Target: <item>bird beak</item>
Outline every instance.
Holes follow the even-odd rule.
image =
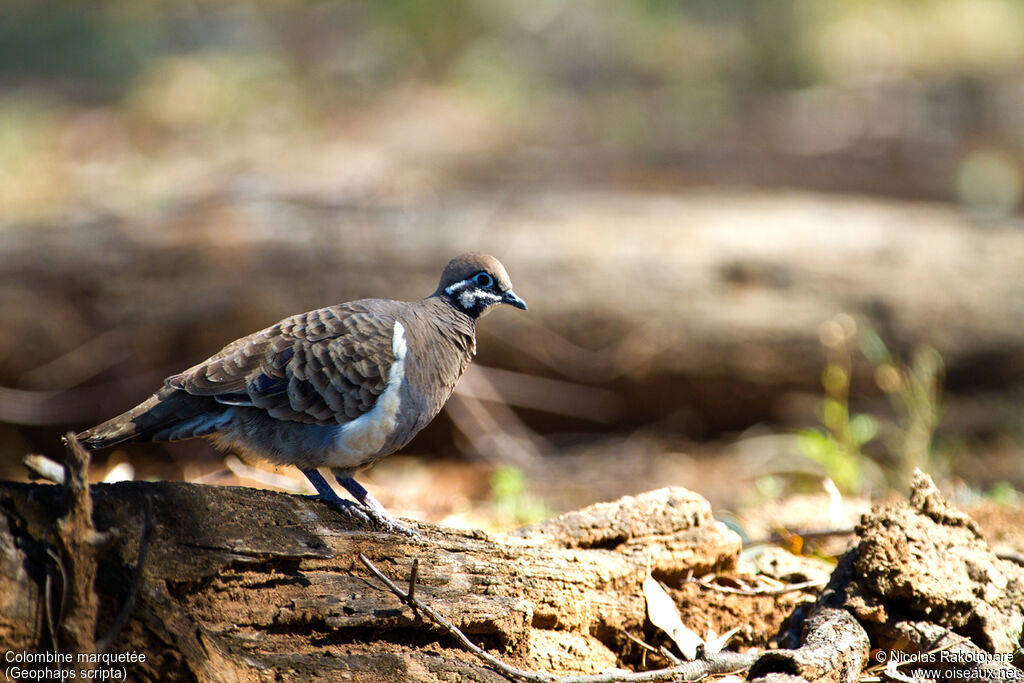
[[[508,304],[520,309],[524,310],[528,309],[527,303],[511,290],[508,291],[504,292],[502,296],[501,303]]]

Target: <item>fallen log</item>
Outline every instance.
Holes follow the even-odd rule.
[[[917,472],[910,502],[876,507],[857,527],[857,543],[844,556],[815,604],[796,604],[779,637],[795,648],[736,655],[709,648],[698,661],[685,663],[645,642],[648,608],[641,585],[648,571],[664,582],[713,588],[715,584],[691,576],[736,568],[740,539],[712,517],[707,501],[686,489],[668,488],[589,507],[493,539],[478,531],[461,531],[420,524],[418,539],[358,529],[321,500],[258,490],[163,482],[83,486],[87,455],[72,446],[59,486],[0,482],[0,632],[8,678],[77,673],[92,678],[189,681],[334,680],[345,677],[366,681],[503,680],[599,682],[693,680],[709,674],[748,669],[749,680],[859,680],[873,643],[884,680],[909,680],[904,664],[940,664],[943,680],[959,676],[1018,678],[1024,570],[993,555],[972,519],[947,505],[927,476]],[[633,646],[665,655],[671,667],[630,673],[622,665],[648,670]],[[758,590],[732,590],[746,600],[763,598]],[[786,592],[821,583],[806,581]]]
[[[108,633],[128,600],[131,617],[107,645],[107,655],[137,660],[115,665],[132,681],[331,680],[348,677],[363,681],[504,680],[463,650],[447,632],[405,610],[396,596],[377,582],[358,559],[361,553],[393,577],[408,577],[414,560],[418,560],[417,595],[448,618],[475,643],[524,668],[559,673],[594,673],[618,666],[626,631],[642,632],[647,614],[640,587],[649,560],[653,574],[664,579],[732,567],[739,553],[740,538],[713,519],[706,500],[675,487],[584,509],[505,537],[419,524],[420,538],[413,539],[346,527],[346,520],[320,500],[259,490],[165,482],[129,482],[91,487],[94,527],[111,542],[96,552],[97,634]],[[54,632],[47,627],[47,605],[55,621],[63,619],[59,605],[80,594],[80,587],[55,588],[49,552],[61,514],[62,487],[0,481],[0,640],[9,651],[33,654],[67,651],[59,622]],[[139,547],[150,509],[152,518],[147,554]],[[34,662],[34,667],[53,668],[53,662]]]

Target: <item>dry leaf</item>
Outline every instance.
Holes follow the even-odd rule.
[[[686,659],[691,660],[696,658],[699,646],[704,645],[703,641],[699,635],[686,627],[682,622],[677,608],[673,600],[648,571],[643,584],[643,590],[646,601],[649,619],[657,627],[666,633],[675,642],[681,653]]]
[[[711,655],[718,654],[725,646],[729,641],[740,629],[738,626],[718,636],[713,629],[709,629],[708,633],[704,641],[705,651],[705,655]]]

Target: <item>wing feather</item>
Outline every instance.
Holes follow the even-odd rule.
[[[167,385],[197,396],[210,396],[225,404],[260,408],[279,419],[328,425],[348,422],[371,410],[386,387],[389,371],[394,360],[392,341],[396,317],[394,313],[369,310],[376,307],[373,301],[362,301],[321,309],[286,319],[273,326],[232,343],[204,362],[166,380]]]

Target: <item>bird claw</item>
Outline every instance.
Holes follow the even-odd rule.
[[[326,502],[346,517],[363,526],[388,533],[400,534],[414,538],[420,537],[419,532],[401,523],[389,516],[386,512],[369,507],[365,507],[352,501],[342,499],[336,496],[330,497],[320,495],[314,497]]]
[[[373,518],[373,523],[384,531],[390,533],[402,534],[412,538],[418,538],[421,534],[413,529],[400,523],[396,520],[388,516],[380,517],[374,517],[372,512],[369,517]]]

